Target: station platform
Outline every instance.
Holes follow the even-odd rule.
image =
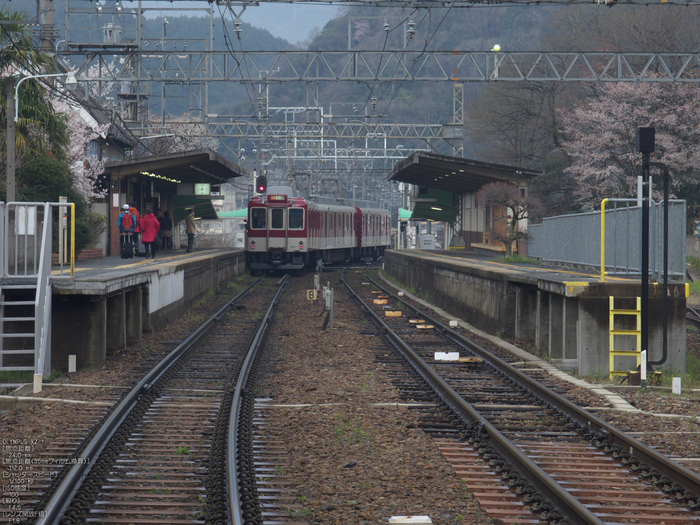
[[[191,303],[207,290],[245,271],[245,251],[235,249],[200,249],[191,253],[181,250],[158,251],[155,259],[106,257],[75,262],[74,279],[68,278],[58,270],[52,272],[51,362],[53,367],[67,370],[69,355],[76,355],[77,369],[104,363],[108,354],[141,337],[143,333],[160,329],[170,320],[181,315]]]
[[[629,332],[639,331],[638,316],[629,314],[637,307],[637,298],[641,296],[641,282],[637,276],[607,276],[602,283],[599,270],[531,264],[502,262],[498,259],[461,250],[386,250],[385,255],[385,269],[394,278],[443,309],[482,330],[529,343],[553,362],[567,369],[577,369],[580,375],[609,373],[611,340],[615,352],[637,352],[637,338]],[[686,349],[686,287],[684,282],[669,282],[667,353],[663,356],[663,286],[654,282],[649,285],[649,341],[648,358],[650,362],[663,360],[662,368],[672,368],[684,374]],[[615,369],[633,370],[637,365],[635,356],[616,357]],[[611,318],[614,330],[622,333],[611,333]]]

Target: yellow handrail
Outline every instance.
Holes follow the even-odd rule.
[[[75,203],[71,203],[71,251],[70,264],[71,278],[75,279],[74,278],[75,268]]]
[[[605,282],[605,221],[606,205],[609,199],[605,197],[601,204],[601,282]]]

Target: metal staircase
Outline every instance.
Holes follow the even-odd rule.
[[[0,371],[31,371],[34,375],[35,392],[40,390],[42,377],[49,375],[51,368],[51,313],[52,227],[54,211],[61,211],[74,205],[67,203],[0,203],[0,230],[2,237],[0,250]],[[71,276],[73,269],[73,259],[71,255]],[[63,274],[63,265],[59,273]]]

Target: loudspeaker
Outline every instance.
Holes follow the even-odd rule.
[[[641,153],[646,152],[655,152],[655,127],[641,127],[637,128],[636,137],[636,141],[637,151]]]

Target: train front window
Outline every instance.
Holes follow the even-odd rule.
[[[303,229],[304,225],[304,212],[302,208],[293,208],[289,210],[289,230],[299,230]]]
[[[271,211],[271,229],[284,229],[284,208],[272,208]]]
[[[251,229],[266,229],[266,208],[251,208]]]

